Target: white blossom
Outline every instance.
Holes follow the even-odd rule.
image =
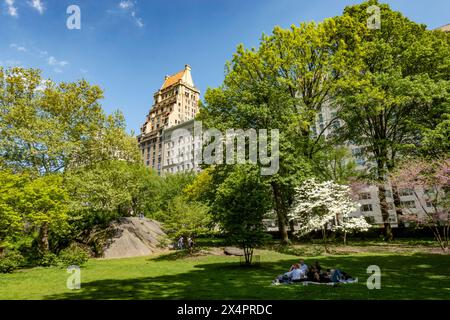
[[[333,230],[339,230],[347,232],[356,231],[364,231],[369,230],[370,226],[363,217],[351,217],[350,214],[355,212],[360,205],[350,197],[350,187],[337,184],[332,181],[319,182],[314,179],[309,179],[300,187],[296,188],[295,197],[294,202],[289,213],[288,218],[298,220],[300,225],[299,234],[305,234],[316,230],[320,230],[327,227]]]

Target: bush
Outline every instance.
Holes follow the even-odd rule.
[[[49,252],[47,253],[46,253],[39,258],[38,263],[40,266],[47,267],[54,266],[58,265],[59,261],[58,257],[56,254]]]
[[[60,263],[64,266],[69,266],[73,265],[80,266],[86,262],[87,262],[89,258],[89,254],[88,251],[79,245],[75,244],[71,244],[70,246],[60,251],[59,257]]]
[[[15,251],[7,251],[2,255],[0,257],[0,273],[9,273],[19,268],[24,262],[24,258],[19,252]]]

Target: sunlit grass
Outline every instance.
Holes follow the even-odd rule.
[[[298,285],[271,286],[271,282],[275,276],[286,271],[292,263],[298,261],[299,257],[264,250],[256,252],[262,257],[260,267],[245,268],[239,267],[239,257],[217,256],[201,256],[173,259],[169,256],[157,257],[146,257],[110,260],[91,260],[81,270],[81,289],[73,291],[66,288],[66,281],[69,274],[63,269],[55,267],[20,270],[12,274],[0,275],[0,299],[365,299],[450,299],[450,255],[427,254],[371,253],[306,257],[307,264],[319,260],[324,267],[338,267],[358,278],[359,283],[336,287],[312,285],[308,286]],[[366,280],[369,275],[366,271],[369,265],[378,265],[381,269],[381,290],[367,290]]]

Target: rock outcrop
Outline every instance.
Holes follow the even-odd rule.
[[[112,226],[115,228],[114,236],[110,240],[103,253],[103,258],[118,258],[144,256],[150,255],[165,250],[159,246],[160,239],[166,235],[162,230],[159,222],[145,218],[127,217],[114,222]]]

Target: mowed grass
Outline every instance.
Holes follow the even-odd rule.
[[[20,270],[12,274],[0,274],[0,299],[450,299],[450,255],[433,254],[363,253],[329,256],[305,257],[306,263],[312,263],[317,259],[325,267],[337,267],[359,278],[359,283],[342,285],[335,287],[320,285],[288,285],[272,286],[271,282],[275,276],[286,271],[299,257],[287,255],[265,250],[257,251],[262,261],[259,267],[239,267],[239,257],[217,256],[203,256],[175,259],[172,255],[109,260],[91,260],[81,270],[81,290],[70,290],[66,288],[66,281],[69,275],[65,270],[57,267]],[[369,276],[366,272],[369,265],[378,265],[381,269],[381,290],[367,290],[366,281]]]

